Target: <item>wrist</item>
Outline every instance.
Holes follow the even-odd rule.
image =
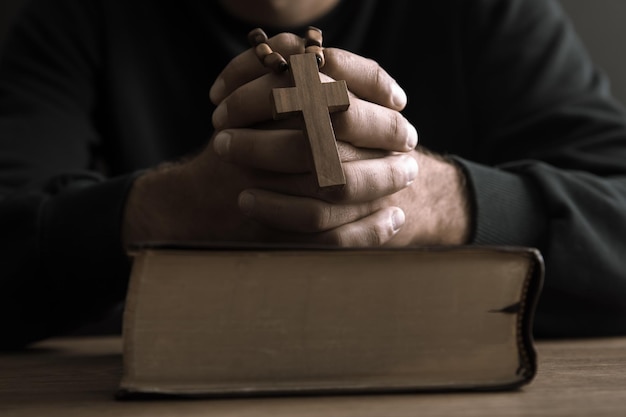
[[[470,242],[473,231],[473,207],[471,193],[464,170],[453,158],[442,156],[442,159],[452,171],[449,174],[451,186],[451,191],[449,195],[450,200],[450,206],[452,211],[451,216],[455,221],[452,227],[452,234],[456,243],[461,244],[466,244]]]
[[[433,153],[419,146],[414,152],[418,162],[419,170],[418,178],[411,186],[413,198],[411,210],[415,216],[412,243],[421,244],[440,244],[445,245],[466,244],[470,240],[472,228],[471,219],[471,205],[464,172],[452,159]]]
[[[174,164],[164,164],[156,168],[145,172],[136,178],[131,188],[127,198],[124,210],[122,226],[122,243],[126,248],[130,243],[159,240],[175,240],[180,232],[180,225],[176,220],[181,214],[185,199],[180,194],[182,189],[181,170]]]

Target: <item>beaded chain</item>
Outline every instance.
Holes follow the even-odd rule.
[[[289,69],[289,65],[284,57],[280,53],[273,51],[267,42],[268,38],[265,32],[260,28],[256,28],[249,32],[248,37],[249,42],[255,49],[256,55],[262,64],[266,67],[277,73],[283,72]],[[309,25],[305,35],[305,53],[310,53],[315,54],[319,70],[325,65],[325,60],[322,45],[323,38],[321,29]]]

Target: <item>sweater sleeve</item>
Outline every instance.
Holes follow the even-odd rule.
[[[468,33],[468,77],[474,99],[471,104],[475,123],[479,161],[457,159],[464,169],[474,194],[475,224],[474,243],[535,245],[543,252],[546,263],[546,279],[536,318],[536,336],[588,336],[626,333],[626,114],[622,106],[611,96],[607,77],[593,65],[567,17],[555,1],[512,0],[508,1],[486,0],[471,3],[482,7],[471,11],[469,21],[479,22]]]
[[[98,150],[101,145],[93,114],[97,94],[94,81],[100,61],[98,54],[98,23],[92,2],[50,1],[33,0],[24,9],[4,45],[0,66],[0,264],[0,326],[3,330],[0,340],[0,348],[16,348],[96,319],[122,300],[125,292],[129,263],[120,245],[120,222],[125,196],[133,179],[132,175],[109,178],[99,166]]]

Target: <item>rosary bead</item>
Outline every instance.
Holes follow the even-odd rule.
[[[260,28],[256,28],[256,29],[251,30],[248,35],[248,42],[253,46],[255,46],[262,43],[266,43],[268,39],[268,38],[265,32]]]
[[[289,65],[284,57],[280,53],[273,51],[268,43],[268,38],[266,33],[260,28],[252,29],[248,34],[248,41],[255,49],[255,53],[260,62],[266,67],[276,72],[282,72],[288,69]],[[313,26],[309,26],[305,36],[305,53],[313,53],[316,57],[318,68],[322,68],[325,63],[325,59],[322,46],[323,39],[321,30]]]
[[[309,26],[305,35],[306,42],[305,46],[308,47],[314,45],[320,47],[322,46],[323,39],[321,30],[313,26]]]
[[[264,59],[269,55],[273,53],[273,52],[270,46],[266,43],[259,43],[255,48],[255,52],[258,59],[262,62],[264,62]]]
[[[286,60],[285,60],[283,56],[276,52],[272,52],[263,58],[263,64],[275,72],[282,72],[288,69],[288,64]]]
[[[305,49],[305,53],[311,53],[315,54],[318,66],[318,68],[322,68],[323,67],[325,63],[325,59],[323,51],[323,47],[315,45],[310,45],[312,46],[307,46]]]

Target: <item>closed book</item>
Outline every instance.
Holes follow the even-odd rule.
[[[537,249],[521,247],[473,246],[333,249],[321,247],[266,247],[148,244],[135,246],[131,253],[133,262],[123,322],[123,374],[119,389],[119,399],[161,395],[203,397],[347,393],[375,393],[435,391],[500,390],[519,388],[533,380],[537,367],[532,331],[533,316],[543,279],[543,260]]]

